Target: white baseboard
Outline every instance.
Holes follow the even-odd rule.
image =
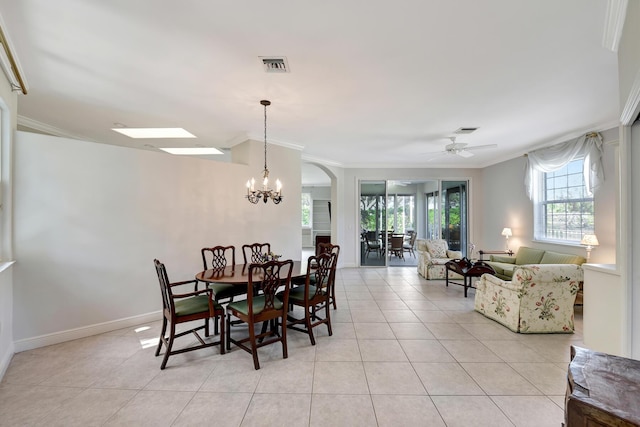
[[[8,349],[4,356],[0,362],[0,380],[1,382],[6,372],[14,354],[15,354],[15,349],[14,344],[10,344]]]
[[[20,352],[42,347],[91,336],[124,328],[139,325],[143,323],[161,320],[162,316],[161,310],[149,313],[87,326],[24,339],[14,341],[15,352]]]

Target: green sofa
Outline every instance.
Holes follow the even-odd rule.
[[[495,269],[497,277],[503,280],[510,281],[516,268],[523,265],[548,264],[572,264],[581,265],[587,261],[581,256],[537,249],[523,246],[519,248],[514,257],[506,256],[491,255],[490,260],[485,262]]]

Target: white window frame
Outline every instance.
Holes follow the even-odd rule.
[[[570,245],[579,245],[581,239],[584,234],[594,234],[595,222],[595,200],[593,195],[589,195],[584,179],[583,169],[585,160],[584,157],[576,157],[569,163],[558,171],[545,173],[540,171],[534,171],[533,183],[534,183],[533,194],[534,198],[533,202],[534,208],[534,240],[542,242]],[[568,236],[567,228],[565,227],[563,236],[557,234],[554,236],[549,236],[548,218],[546,212],[546,205],[552,201],[556,203],[580,203],[589,202],[594,204],[593,213],[593,220],[592,227],[581,227],[579,231],[572,236]],[[567,199],[561,197],[547,200],[547,182],[554,176],[569,170],[570,165],[575,164],[576,160],[582,162],[578,173],[573,173],[574,178],[580,177],[582,188],[580,197],[575,197]],[[560,190],[564,189],[568,192],[570,188],[575,186],[569,185],[569,174],[567,174],[567,179],[566,186],[555,187]]]

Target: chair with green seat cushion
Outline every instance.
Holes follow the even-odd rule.
[[[329,297],[334,309],[337,309],[335,294],[335,281],[337,264],[340,250],[340,246],[329,243],[319,243],[317,250],[318,254],[325,253],[336,254],[336,259],[331,272],[328,277],[327,276],[325,286],[330,287],[330,293]],[[304,286],[306,278],[300,277],[292,280],[293,285],[300,286]],[[316,281],[315,275],[311,275],[311,283],[314,287],[316,284],[315,279]]]
[[[159,356],[163,344],[167,347],[160,369],[165,369],[169,356],[181,353],[219,345],[221,354],[225,354],[225,328],[223,322],[220,327],[220,340],[215,342],[205,342],[196,331],[204,329],[205,337],[209,337],[209,319],[213,318],[217,321],[218,317],[224,318],[224,308],[212,300],[212,291],[208,289],[198,290],[181,294],[174,294],[173,287],[196,284],[195,280],[170,283],[164,265],[156,259],[154,263],[160,286],[163,304],[163,321],[160,339],[154,356]],[[191,333],[194,334],[200,344],[195,346],[173,350],[174,339]],[[193,320],[204,320],[204,324],[176,334],[176,324],[195,321]],[[169,336],[166,336],[168,323],[170,325]]]
[[[340,246],[329,243],[319,243],[318,246],[319,253],[328,253],[335,254],[335,260],[333,264],[331,272],[328,279],[328,285],[330,288],[330,295],[329,297],[334,309],[337,309],[335,295],[335,284],[336,272],[340,250]]]
[[[315,345],[315,338],[313,334],[313,328],[326,323],[328,330],[328,335],[332,335],[330,312],[330,298],[331,288],[329,284],[329,280],[332,270],[337,259],[337,254],[325,252],[318,255],[309,257],[307,265],[307,271],[304,285],[295,287],[289,291],[288,300],[289,305],[301,307],[304,313],[304,317],[296,318],[291,312],[287,317],[288,328],[308,333],[312,345]],[[318,316],[318,312],[324,309],[324,318]],[[277,295],[284,302],[284,291]]]
[[[235,267],[235,246],[215,246],[208,248],[202,248],[201,252],[204,270],[213,269],[224,269],[230,261],[232,267]],[[227,283],[209,283],[208,286],[212,291],[214,300],[219,303],[224,303],[233,301],[234,297],[244,295],[247,289],[243,286],[239,286]],[[217,323],[216,321],[214,332],[218,333]]]
[[[227,330],[230,332],[231,317],[234,317],[248,325],[249,335],[241,339],[232,338],[231,333],[227,334],[227,347],[229,350],[232,343],[253,355],[254,369],[259,369],[258,348],[277,342],[282,343],[283,358],[288,358],[286,335],[287,322],[286,311],[291,283],[291,275],[294,261],[274,261],[250,264],[248,273],[247,300],[230,302],[227,306]],[[270,326],[269,330],[265,329],[257,334],[254,325],[261,322],[269,322]],[[276,293],[281,286],[285,286],[281,299],[276,298]]]

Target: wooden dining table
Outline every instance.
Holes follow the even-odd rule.
[[[210,269],[202,271],[196,274],[196,280],[209,283],[224,283],[247,287],[249,280],[249,264],[236,264],[235,266],[229,265],[222,269]],[[303,261],[294,261],[293,264],[291,274],[291,278],[302,278],[306,277],[307,267],[307,260]],[[260,280],[260,273],[256,276],[254,276],[253,281],[255,282]]]

